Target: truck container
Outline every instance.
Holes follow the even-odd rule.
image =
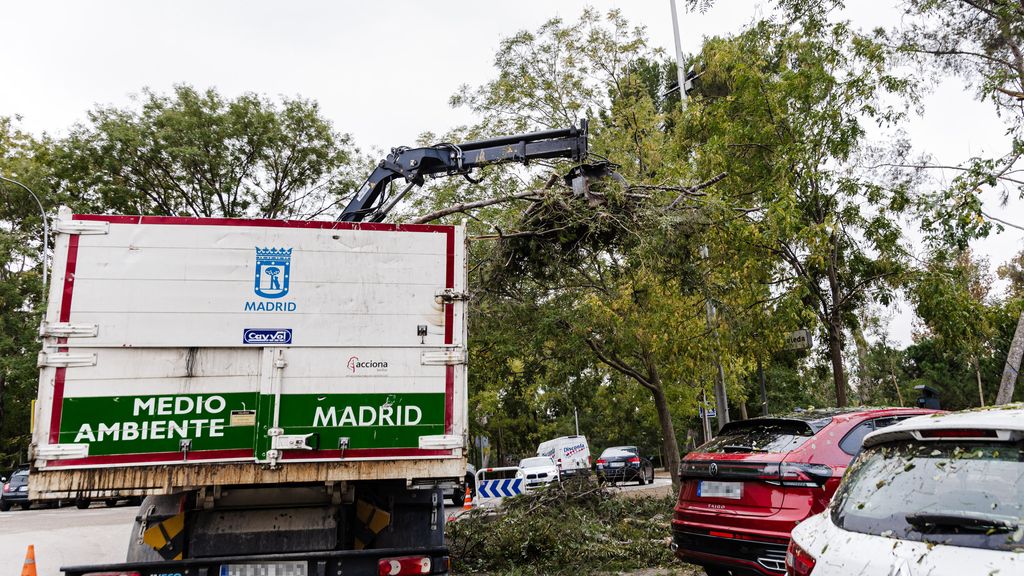
[[[47,311],[41,328],[40,377],[31,454],[31,498],[98,498],[144,496],[124,565],[64,568],[68,574],[109,573],[222,575],[431,574],[447,573],[442,495],[466,475],[466,257],[464,228],[456,226],[71,214],[66,208],[59,213]]]

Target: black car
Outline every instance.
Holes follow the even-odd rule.
[[[648,458],[642,457],[636,446],[619,446],[605,449],[596,462],[596,472],[599,481],[616,483],[637,480],[640,485],[652,483],[654,478],[654,468],[652,463]]]
[[[15,503],[24,509],[28,509],[31,505],[29,498],[28,487],[28,469],[15,470],[10,479],[5,481],[0,492],[0,511],[8,511]]]

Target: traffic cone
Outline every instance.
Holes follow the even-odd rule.
[[[465,496],[463,510],[466,511],[471,510],[473,505],[472,500],[472,496],[470,488],[467,485]]]
[[[29,545],[26,554],[21,574],[21,576],[37,576],[36,564],[35,560],[34,545]]]

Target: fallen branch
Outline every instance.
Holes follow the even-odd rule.
[[[501,203],[524,199],[531,199],[531,197],[536,197],[543,192],[533,190],[507,196],[457,204],[419,217],[410,222],[414,224],[424,224],[455,213],[463,213],[475,209]]]
[[[677,205],[686,196],[695,196],[700,191],[710,187],[727,177],[728,173],[726,172],[722,172],[706,181],[691,187],[684,188],[682,193],[678,195],[666,209],[666,211],[674,209]]]
[[[416,224],[424,224],[451,214],[458,213],[463,213],[467,211],[492,205],[516,200],[527,199],[540,200],[543,196],[560,178],[556,175],[552,175],[546,183],[542,191],[529,191],[502,197],[462,203],[415,218],[411,223]]]

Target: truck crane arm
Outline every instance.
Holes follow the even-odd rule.
[[[471,181],[469,174],[474,169],[489,165],[519,162],[526,164],[532,160],[567,158],[581,163],[588,155],[587,121],[583,120],[579,128],[556,129],[456,144],[444,143],[422,148],[397,147],[376,167],[338,218],[339,221],[354,222],[366,221],[381,222],[404,195],[415,186],[423,185],[426,176],[441,176],[462,175]],[[384,193],[390,183],[399,178],[404,178],[408,184],[403,190],[389,199]]]

